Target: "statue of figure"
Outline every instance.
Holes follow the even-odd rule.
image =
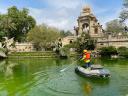
[[[75,27],[74,25],[74,29],[76,33],[76,36],[80,35],[79,34],[79,27]]]
[[[62,49],[62,40],[59,38],[56,43],[56,47],[55,50],[57,54],[58,52],[58,55],[61,47]]]
[[[14,43],[14,38],[8,39],[8,37],[2,37],[5,39],[3,48],[7,48],[8,49],[12,48],[12,44]]]
[[[89,27],[85,27],[83,30],[83,32],[88,33],[89,31]]]
[[[62,42],[60,38],[58,41],[58,48],[60,49],[62,46]]]
[[[88,33],[89,33],[89,25],[87,24],[83,24],[82,28],[83,32]]]

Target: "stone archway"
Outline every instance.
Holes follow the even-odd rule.
[[[94,34],[98,34],[98,29],[97,26],[94,30]]]

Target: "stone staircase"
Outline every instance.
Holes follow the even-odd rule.
[[[13,52],[7,56],[10,58],[53,58],[57,57],[57,54],[55,52],[49,51],[45,51],[47,52]]]

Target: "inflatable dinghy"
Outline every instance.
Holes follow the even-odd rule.
[[[85,76],[86,77],[102,77],[107,78],[105,77],[110,77],[110,73],[109,70],[103,68],[103,66],[99,65],[91,65],[91,67],[90,68],[86,68],[79,66],[75,68],[75,72]]]

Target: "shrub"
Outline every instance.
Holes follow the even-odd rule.
[[[124,47],[120,47],[116,50],[118,50],[119,57],[120,56],[127,58],[128,58],[128,48]]]
[[[111,57],[111,55],[117,55],[118,53],[117,54],[117,49],[115,47],[111,46],[110,47],[106,47],[100,48],[100,53],[99,54],[103,57]]]

